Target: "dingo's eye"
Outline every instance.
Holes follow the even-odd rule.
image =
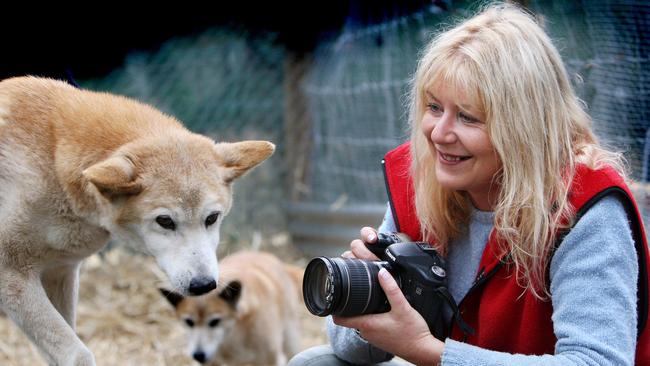
[[[194,326],[194,321],[190,318],[185,318],[184,320],[187,326],[192,327]]]
[[[160,215],[156,217],[156,221],[162,228],[170,230],[175,230],[176,226],[175,222],[174,222],[170,216],[166,215]]]
[[[219,212],[215,212],[211,214],[206,218],[205,223],[206,227],[211,225],[215,223],[217,220],[219,216]]]
[[[213,328],[217,326],[219,324],[220,320],[220,318],[214,318],[209,321],[208,326]]]

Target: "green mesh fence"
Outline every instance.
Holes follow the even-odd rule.
[[[603,143],[626,154],[635,179],[648,181],[648,154],[644,152],[646,144],[646,132],[650,123],[650,91],[648,87],[650,64],[649,60],[650,40],[646,34],[650,27],[650,4],[646,1],[583,1],[562,2],[540,1],[531,1],[530,8],[541,15],[547,28],[558,44],[570,72],[574,77],[573,82],[581,98],[586,102],[590,114],[594,119],[594,129]]]

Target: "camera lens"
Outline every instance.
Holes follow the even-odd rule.
[[[303,280],[303,295],[307,306],[310,312],[316,315],[324,316],[330,314],[333,307],[335,307],[334,294],[334,282],[340,282],[339,278],[334,279],[334,276],[340,277],[339,272],[334,270],[331,261],[324,257],[320,257],[312,260],[307,266]]]
[[[335,315],[350,316],[388,311],[389,306],[384,293],[379,284],[377,274],[382,267],[389,267],[386,262],[369,261],[357,259],[317,257],[311,260],[306,268],[303,283],[303,295],[307,308],[312,314],[320,316]]]

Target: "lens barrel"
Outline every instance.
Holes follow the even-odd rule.
[[[317,257],[308,262],[303,280],[303,296],[308,310],[313,314],[319,316],[335,315],[344,316],[352,316],[364,314],[385,312],[390,309],[385,295],[378,282],[378,272],[382,267],[389,268],[388,263],[383,262],[363,260],[359,259]]]

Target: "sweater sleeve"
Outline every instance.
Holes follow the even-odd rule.
[[[387,361],[393,358],[393,355],[382,350],[372,345],[359,336],[357,332],[353,329],[339,326],[333,323],[332,318],[328,316],[327,321],[327,331],[329,340],[333,350],[337,357],[353,364],[372,364]],[[388,207],[381,225],[378,229],[379,232],[395,232],[395,226],[390,207]]]
[[[479,365],[572,365],[634,365],[637,327],[636,290],[638,275],[637,255],[623,204],[616,197],[608,196],[596,203],[579,221],[566,237],[553,256],[550,268],[550,289],[553,307],[552,319],[557,340],[554,355],[530,356],[492,351],[447,339],[442,357],[442,366]]]

